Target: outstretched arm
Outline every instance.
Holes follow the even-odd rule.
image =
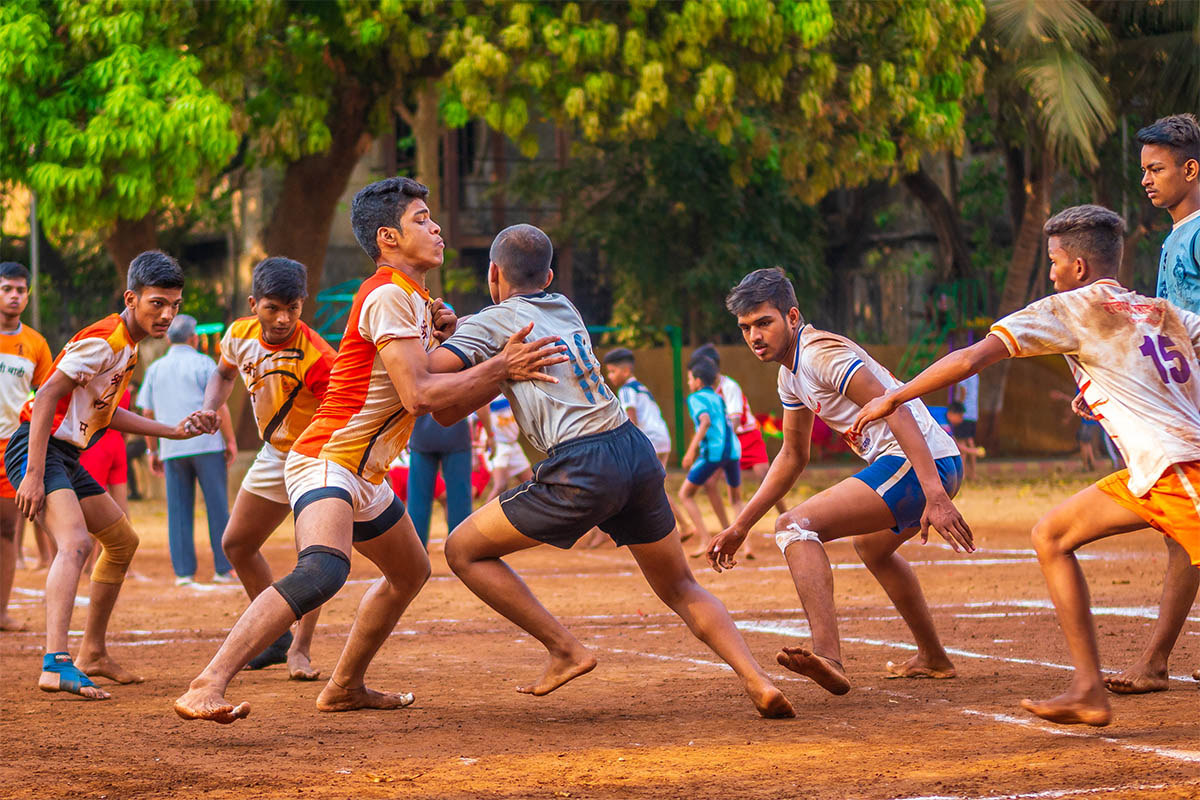
[[[166,424],[119,407],[114,413],[109,426],[117,432],[179,440],[191,438],[203,432],[203,428],[198,419],[204,412],[198,411],[186,417],[173,427]]]
[[[908,401],[949,386],[979,372],[986,367],[1010,356],[1009,351],[996,335],[989,335],[974,345],[950,353],[927,368],[909,382],[865,403],[859,403],[862,407],[851,429],[856,434],[860,433],[866,425],[873,421],[887,416]]]
[[[783,445],[778,455],[771,463],[769,469],[760,486],[731,525],[713,539],[707,554],[710,565],[719,572],[737,565],[734,556],[753,526],[789,491],[806,467],[809,460],[814,413],[807,408],[785,409],[783,420]]]

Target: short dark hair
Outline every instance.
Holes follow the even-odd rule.
[[[1043,230],[1047,236],[1058,237],[1062,248],[1073,258],[1083,258],[1096,270],[1106,275],[1115,275],[1120,264],[1124,242],[1125,222],[1119,214],[1101,206],[1088,204],[1068,208],[1061,211],[1045,223]]]
[[[1183,165],[1187,160],[1194,159],[1200,162],[1200,126],[1195,115],[1187,112],[1161,118],[1137,131],[1137,141],[1142,145],[1157,145],[1167,147],[1175,152],[1178,165]]]
[[[703,386],[708,387],[712,387],[716,383],[718,372],[718,367],[712,360],[706,357],[695,358],[690,364],[688,368],[694,377],[700,381]]]
[[[28,287],[30,280],[30,274],[25,266],[17,262],[6,261],[0,263],[0,280],[5,280],[24,279]]]
[[[489,259],[498,266],[510,284],[522,288],[540,288],[548,275],[553,257],[553,245],[547,234],[537,227],[527,224],[518,224],[506,228],[497,235],[490,246]]]
[[[151,250],[139,254],[130,262],[127,279],[127,289],[139,293],[146,287],[174,289],[184,288],[184,277],[183,270],[175,259],[159,250]]]
[[[269,296],[288,303],[307,297],[307,274],[305,266],[300,262],[284,257],[270,257],[261,261],[253,268],[252,293],[256,301]]]
[[[964,404],[958,401],[953,401],[947,405],[947,413],[965,414],[965,408]]]
[[[781,268],[774,267],[755,270],[744,277],[729,293],[726,299],[726,309],[736,316],[748,313],[763,303],[768,303],[786,316],[791,308],[798,308],[798,303],[793,285]]]
[[[701,359],[707,359],[713,362],[719,373],[720,363],[720,355],[715,345],[711,343],[705,343],[694,350],[689,359],[689,368],[694,363]]]
[[[617,348],[608,352],[603,359],[603,364],[626,364],[633,365],[635,361],[634,353],[629,348]]]
[[[408,177],[392,177],[370,184],[357,192],[352,200],[351,211],[351,223],[356,240],[372,260],[377,260],[381,254],[376,239],[378,229],[382,227],[394,227],[400,230],[400,220],[409,204],[416,199],[426,200],[429,193],[428,187]]]

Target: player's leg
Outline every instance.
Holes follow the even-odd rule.
[[[35,521],[31,523],[38,552],[37,570],[48,570],[56,552],[56,544],[41,522]],[[26,526],[26,520],[22,517],[19,521],[18,536],[19,540]]]
[[[735,670],[759,712],[765,717],[792,717],[794,711],[789,701],[774,685],[753,656],[725,607],[717,598],[697,583],[683,555],[677,531],[668,536],[649,544],[631,544],[629,548],[655,594],[687,624],[691,632]]]
[[[428,542],[428,532],[431,524],[432,510],[438,464],[437,454],[412,451],[410,457],[407,498],[408,512],[420,541],[424,544]]]
[[[88,613],[77,661],[77,667],[90,677],[104,677],[122,684],[142,682],[142,678],[122,667],[109,654],[107,648],[107,631],[113,610],[138,545],[138,539],[121,508],[106,492],[79,497],[78,504],[88,529],[103,548],[92,571]]]
[[[542,676],[532,684],[518,687],[516,691],[540,696],[547,694],[569,681],[592,670],[597,663],[590,651],[553,616],[536,598],[525,583],[502,559],[506,555],[542,544],[517,530],[504,513],[498,500],[493,500],[475,512],[451,534],[447,541],[445,552],[449,566],[469,589],[492,608],[536,638],[549,651],[550,661]]]
[[[675,495],[670,490],[666,489],[667,496],[680,536],[680,542],[685,541],[694,534],[694,528],[680,506]],[[667,470],[670,455],[669,451],[656,454],[665,471]]]
[[[1118,675],[1105,678],[1105,684],[1110,691],[1121,694],[1136,694],[1159,691],[1166,691],[1169,687],[1168,660],[1190,612],[1200,585],[1200,570],[1193,566],[1185,549],[1169,537],[1163,537],[1169,554],[1158,615],[1146,648],[1132,665]]]
[[[911,528],[898,534],[890,529],[853,537],[855,550],[868,569],[883,588],[911,631],[918,649],[916,654],[899,665],[888,661],[887,668],[891,676],[909,678],[953,678],[956,674],[954,666],[942,644],[920,584],[910,565],[897,551],[901,544],[917,534],[920,528]]]
[[[1022,707],[1042,718],[1064,724],[1107,725],[1111,717],[1109,700],[1102,680],[1096,634],[1090,609],[1089,590],[1074,552],[1082,545],[1113,535],[1143,528],[1147,525],[1137,514],[1119,504],[1094,484],[1077,493],[1049,512],[1035,525],[1032,535],[1033,543],[1070,651],[1075,670],[1067,691],[1056,697],[1043,701],[1022,700]]]
[[[20,515],[14,500],[7,497],[0,497],[0,631],[22,631],[27,630],[23,624],[8,614],[8,607],[14,582],[18,550],[17,534],[19,525]]]
[[[468,518],[472,511],[471,492],[471,466],[472,452],[468,448],[444,453],[442,457],[442,470],[446,486],[447,534]]]
[[[706,493],[719,524],[721,530],[726,529],[729,525],[729,520],[720,491],[720,478],[715,474],[708,479],[704,486]]]
[[[57,549],[47,573],[45,593],[46,615],[46,654],[51,663],[45,663],[37,685],[44,691],[70,691],[88,699],[109,699],[109,693],[87,682],[80,681],[78,674],[69,674],[68,633],[78,585],[84,563],[92,549],[93,539],[88,534],[87,524],[74,491],[68,488],[58,488],[46,494],[40,520],[55,543]]]
[[[200,454],[194,457],[196,475],[204,500],[208,525],[210,545],[213,554],[215,581],[228,581],[233,568],[222,548],[222,538],[229,520],[228,486],[228,471],[224,452]]]
[[[493,466],[492,479],[492,484],[484,500],[485,504],[492,501],[507,489],[510,478],[510,469],[507,464],[497,464]]]
[[[727,462],[724,468],[725,479],[728,486],[733,516],[735,520],[745,508],[745,504],[741,484],[742,472],[740,462],[736,461]],[[753,535],[748,535],[741,550],[742,556],[749,561],[757,557],[753,550]]]
[[[247,702],[236,706],[225,700],[224,695],[230,681],[252,657],[280,636],[300,617],[319,606],[339,591],[348,576],[354,513],[346,491],[340,494],[328,493],[306,504],[303,496],[297,504],[296,538],[299,555],[295,570],[259,594],[240,617],[210,662],[191,683],[187,692],[175,701],[175,711],[184,719],[205,719],[228,724],[249,714]]]
[[[769,462],[759,462],[754,464],[751,470],[760,486],[769,471]],[[780,514],[786,513],[788,509],[784,497],[776,502],[774,507]]]
[[[686,477],[677,494],[679,505],[687,514],[690,519],[692,528],[697,536],[698,548],[688,555],[694,558],[701,557],[710,544],[710,535],[702,515],[696,496],[703,484],[694,483]]]
[[[194,538],[195,475],[192,466],[193,457],[185,456],[162,461],[167,500],[168,541],[170,556],[177,583],[191,583],[194,579],[197,567]]]
[[[329,681],[316,700],[320,711],[345,711],[365,708],[388,709],[402,708],[413,703],[413,694],[377,691],[365,687],[365,673],[371,661],[393,630],[397,622],[428,579],[431,569],[425,549],[400,501],[396,498],[393,508],[401,517],[394,522],[394,515],[378,524],[387,528],[382,534],[367,533],[368,538],[358,535],[354,548],[377,565],[383,574],[365,592],[360,602],[349,636]]]
[[[894,524],[894,516],[885,501],[870,487],[858,479],[849,478],[813,496],[777,519],[776,538],[784,553],[787,564],[810,627],[812,648],[784,647],[777,659],[784,666],[810,678],[833,694],[844,694],[851,688],[843,666],[833,590],[833,574],[823,543],[836,539],[885,529]]]

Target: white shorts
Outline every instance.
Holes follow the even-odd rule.
[[[492,468],[506,468],[512,472],[519,473],[530,467],[530,463],[519,443],[507,443],[497,442],[494,455],[491,461]]]
[[[288,497],[294,514],[298,517],[304,507],[318,500],[337,497],[349,503],[353,509],[354,529],[353,541],[365,541],[386,532],[405,515],[405,506],[385,481],[376,485],[334,461],[309,457],[293,450],[287,456],[284,473]]]
[[[290,505],[284,477],[286,454],[268,443],[264,443],[249,470],[242,481],[241,488],[246,491],[269,501],[285,505]]]

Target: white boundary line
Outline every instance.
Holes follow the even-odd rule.
[[[1057,789],[1029,792],[986,795],[927,795],[892,798],[891,800],[1053,800],[1057,798],[1069,798],[1089,795],[1133,791],[1155,791],[1175,789],[1185,786],[1197,785],[1193,782],[1169,784],[1129,784],[1117,786],[1088,788],[1064,789]]]

